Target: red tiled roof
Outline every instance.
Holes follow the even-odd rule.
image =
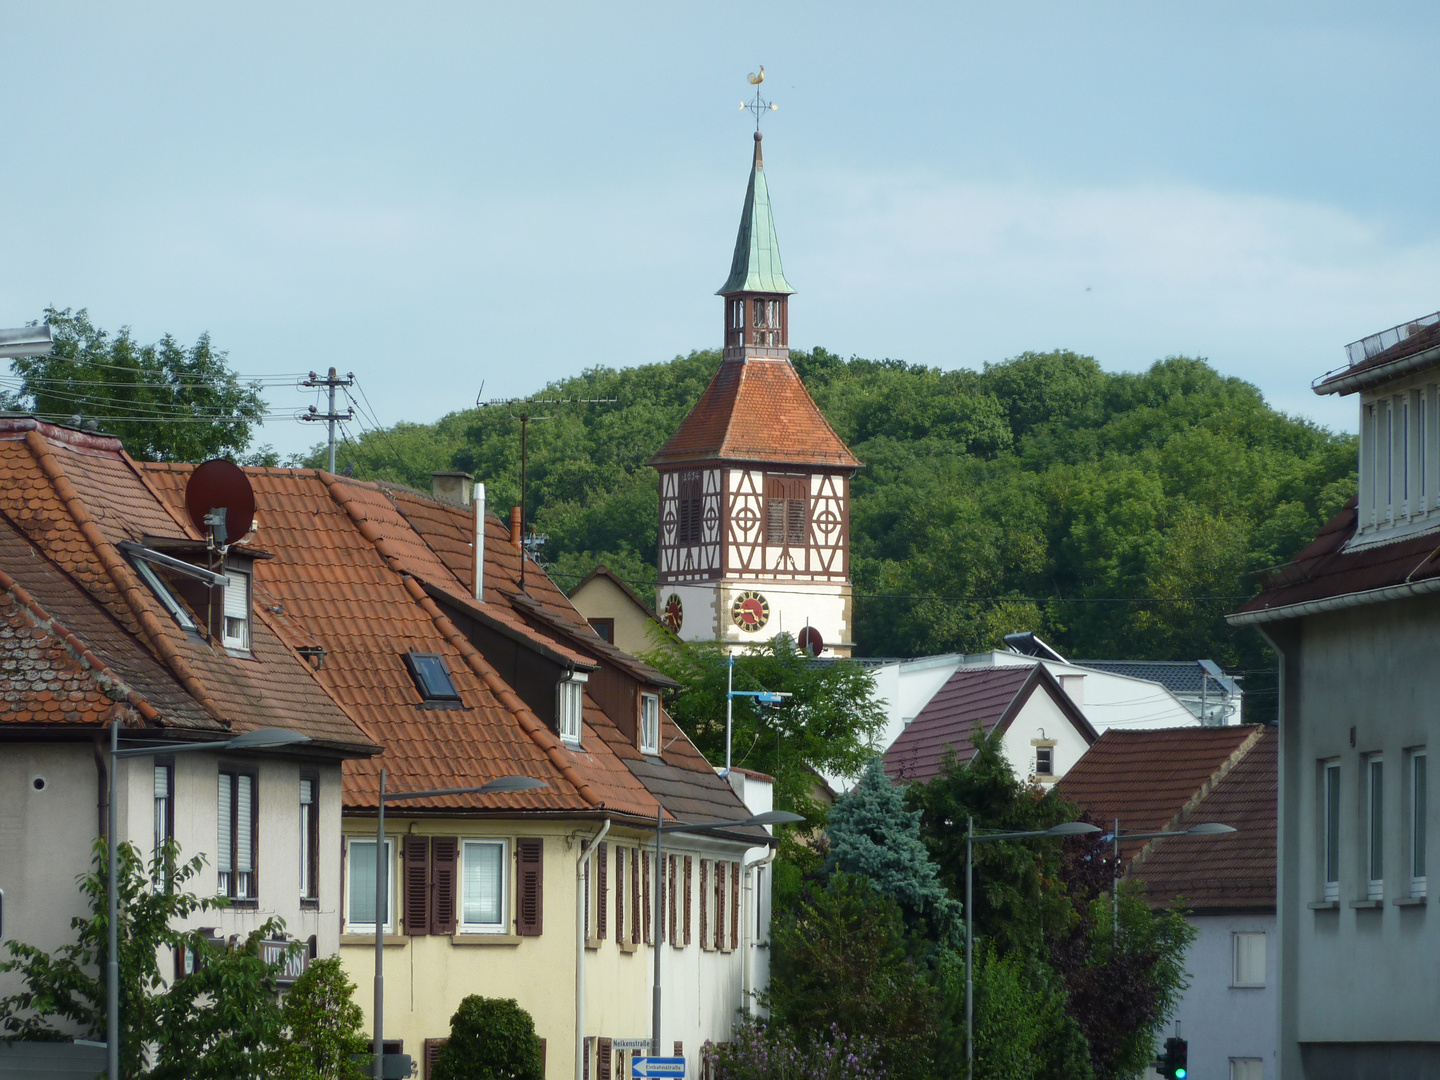
[[[1194,838],[1178,837],[1156,840],[1133,864],[1129,875],[1145,882],[1148,900],[1155,906],[1167,906],[1179,897],[1191,910],[1250,909],[1274,910],[1276,903],[1278,733],[1272,728],[1264,728],[1246,754],[1183,819],[1183,827],[1214,821],[1237,828],[1234,834]]]
[[[957,761],[968,762],[974,755],[973,734],[978,723],[987,736],[998,730],[1004,730],[1017,712],[1037,689],[1050,695],[1089,742],[1096,738],[1093,730],[1043,664],[1015,664],[957,669],[884,754],[886,774],[897,780],[927,782],[942,771],[947,753],[953,749]]]
[[[1056,790],[1098,822],[1106,825],[1118,819],[1124,832],[1145,832],[1161,830],[1205,791],[1218,775],[1239,760],[1261,729],[1251,725],[1220,727],[1193,727],[1147,730],[1107,729],[1057,785]],[[1140,847],[1138,842],[1126,852],[1133,855]]]
[[[731,461],[822,466],[853,470],[861,465],[818,410],[792,365],[787,360],[725,360],[677,431],[651,459],[650,464],[657,467],[704,461]]]
[[[1276,619],[1284,616],[1279,609],[1338,596],[1419,582],[1440,576],[1440,535],[1434,530],[1348,551],[1341,550],[1355,532],[1357,517],[1355,497],[1351,499],[1291,562],[1274,573],[1264,583],[1261,591],[1238,609],[1236,616],[1274,611]]]

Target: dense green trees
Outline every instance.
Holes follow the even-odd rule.
[[[536,1034],[532,1017],[513,999],[501,999],[470,995],[461,1001],[451,1020],[450,1036],[440,1050],[433,1074],[436,1080],[543,1080],[544,1074],[541,1041]]]
[[[1007,631],[1034,628],[1066,652],[1089,657],[1174,658],[1205,656],[1242,671],[1267,666],[1257,637],[1228,627],[1222,617],[1255,588],[1254,574],[1291,556],[1354,490],[1355,441],[1271,410],[1253,384],[1219,374],[1202,360],[1171,357],[1140,373],[1105,373],[1093,359],[1069,352],[1029,353],[978,371],[943,371],[894,361],[846,360],[817,347],[792,359],[822,411],[865,463],[853,485],[852,537],[858,640],[865,655],[907,655],[991,647]],[[657,498],[656,475],[643,464],[680,423],[720,361],[716,352],[697,352],[673,361],[619,371],[597,368],[546,387],[544,398],[618,398],[614,405],[555,404],[530,429],[529,518],[549,539],[543,554],[564,586],[602,562],[635,580],[642,593],[653,583]],[[368,435],[340,452],[359,475],[379,475],[425,487],[432,468],[469,468],[490,485],[490,505],[503,508],[518,498],[519,424],[504,407],[451,414],[434,426],[408,425]]]

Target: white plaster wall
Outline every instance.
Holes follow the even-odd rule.
[[[686,640],[697,641],[720,640],[735,648],[765,643],[782,631],[797,638],[807,623],[819,631],[826,645],[823,655],[834,655],[833,644],[851,642],[852,629],[845,617],[850,605],[850,585],[778,581],[726,580],[707,584],[667,584],[657,588],[657,610],[662,610],[669,594],[676,593],[684,606],[684,619],[679,636]],[[755,633],[744,632],[731,619],[731,607],[736,597],[744,591],[755,591],[763,595],[770,605],[770,617],[765,626]]]
[[[1053,775],[1057,780],[1065,775],[1081,757],[1089,745],[1057,703],[1038,687],[1026,701],[1002,737],[1002,746],[1017,778],[1024,783],[1034,774],[1035,754],[1034,739],[1056,740],[1053,749]]]

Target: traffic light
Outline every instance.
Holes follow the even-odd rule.
[[[1164,1053],[1155,1061],[1155,1069],[1167,1080],[1185,1080],[1188,1076],[1188,1041],[1178,1037],[1171,1037],[1166,1040]]]

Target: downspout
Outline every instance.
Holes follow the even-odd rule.
[[[575,1059],[574,1080],[583,1080],[585,1060],[585,1041],[584,1036],[585,1014],[585,908],[586,904],[585,875],[586,862],[592,856],[611,828],[611,819],[606,818],[598,833],[588,843],[577,858],[576,869],[576,919]]]
[[[108,803],[109,799],[108,784],[109,780],[108,773],[107,748],[103,732],[97,732],[93,739],[94,758],[97,771],[97,835],[104,838],[109,842],[108,815]]]
[[[758,945],[758,940],[753,942],[750,939],[758,911],[758,898],[755,894],[752,872],[770,864],[775,858],[779,848],[772,847],[764,858],[744,864],[745,898],[745,928],[743,936],[745,946],[743,959],[742,990],[743,999],[740,1007],[747,1018],[753,1018],[753,999],[751,983],[751,958],[752,948]]]

